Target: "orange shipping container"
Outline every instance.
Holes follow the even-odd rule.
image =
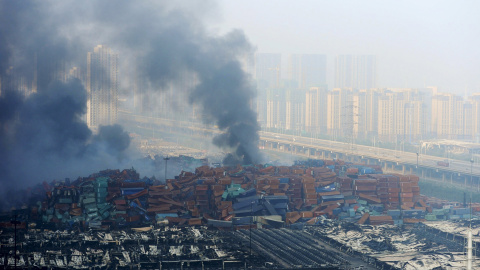
[[[414,207],[414,203],[412,202],[405,202],[405,201],[401,204],[410,208]]]
[[[286,218],[290,218],[294,216],[298,215],[298,212],[293,211],[291,212],[287,212],[286,214]]]
[[[348,174],[358,174],[358,168],[348,168],[346,172]]]
[[[311,218],[313,217],[313,213],[309,211],[305,211],[300,213],[303,219],[304,218]]]
[[[400,193],[400,196],[403,198],[413,198],[413,193]]]
[[[311,177],[303,177],[302,179],[302,183],[312,183],[312,185],[315,181],[315,179]]]
[[[318,203],[317,199],[306,199],[305,201],[305,205],[309,205],[308,206],[319,204]]]
[[[365,214],[359,219],[358,224],[364,224],[369,217],[370,216],[368,212],[365,212],[367,213],[363,213]]]
[[[427,221],[424,219],[418,219],[408,218],[404,218],[403,221],[404,223],[409,224],[423,222]]]
[[[367,185],[369,186],[357,186],[356,185],[355,190],[362,191],[376,191],[376,187],[372,185]]]
[[[315,185],[312,183],[305,183],[304,185],[303,183],[303,188],[309,190],[315,190]]]
[[[191,226],[198,225],[202,225],[202,220],[199,218],[192,218],[188,220],[188,224]]]

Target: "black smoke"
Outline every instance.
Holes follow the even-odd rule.
[[[21,97],[16,91],[9,91],[0,98],[0,107],[0,178],[4,186],[14,187],[29,184],[43,180],[60,179],[64,177],[74,177],[118,164],[123,159],[122,155],[129,145],[130,141],[129,137],[120,126],[108,126],[100,127],[98,134],[94,136],[82,119],[86,109],[86,92],[79,80],[74,79],[66,83],[54,82],[48,87],[26,98]]]
[[[249,78],[242,68],[239,58],[251,54],[253,50],[242,31],[236,30],[221,36],[208,34],[200,22],[189,13],[176,10],[170,10],[162,9],[151,12],[145,5],[141,9],[137,3],[132,7],[125,3],[122,7],[116,9],[107,5],[103,19],[110,29],[116,26],[120,29],[128,29],[127,31],[113,32],[109,33],[114,43],[125,46],[124,51],[135,51],[140,64],[138,68],[144,79],[149,81],[154,89],[160,89],[180,81],[185,73],[194,74],[198,80],[198,84],[188,92],[190,103],[201,105],[203,116],[203,121],[217,126],[224,133],[214,138],[213,143],[220,147],[231,151],[228,161],[236,163],[249,164],[261,161],[258,149],[258,135],[259,127],[256,114],[250,107],[250,103],[254,97],[253,87]],[[119,14],[124,14],[131,20],[121,20]],[[110,9],[115,14],[107,14]]]
[[[250,108],[250,102],[254,96],[250,79],[243,71],[239,59],[254,51],[242,31],[235,30],[225,35],[218,35],[207,31],[199,14],[204,13],[214,4],[204,1],[197,3],[186,2],[178,6],[169,1],[14,1],[0,0],[0,77],[2,81],[2,90],[0,102],[0,151],[0,176],[2,183],[24,181],[36,181],[53,177],[83,175],[127,158],[125,151],[129,144],[128,135],[118,126],[100,128],[98,135],[93,135],[81,119],[85,111],[85,89],[77,80],[66,83],[55,82],[57,71],[69,62],[85,69],[86,53],[99,44],[104,44],[119,52],[119,58],[129,62],[137,70],[141,80],[147,81],[152,94],[182,82],[184,73],[192,74],[199,82],[187,93],[190,103],[200,105],[205,123],[216,125],[223,133],[214,139],[214,144],[231,152],[229,159],[233,163],[249,164],[260,161],[257,145],[259,128],[255,113]],[[18,74],[22,74],[24,81],[33,81],[36,74],[38,92],[26,97],[18,94]]]

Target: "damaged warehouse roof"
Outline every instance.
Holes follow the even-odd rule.
[[[418,225],[409,230],[399,226],[385,225],[379,226],[361,225],[349,223],[339,223],[335,221],[329,221],[325,220],[322,226],[308,227],[308,232],[315,237],[319,237],[325,241],[346,250],[351,250],[351,254],[360,254],[368,256],[372,258],[372,264],[379,265],[385,264],[394,269],[443,269],[443,267],[450,267],[447,269],[465,269],[465,238],[459,237],[455,241],[452,234],[448,237],[439,234],[426,228],[431,225]],[[474,263],[474,268],[480,267],[480,263],[478,261]]]
[[[191,227],[177,228],[167,226],[156,229],[150,227],[140,231],[128,231],[120,230],[107,232],[94,230],[81,233],[76,233],[69,231],[47,231],[31,230],[20,237],[21,251],[17,259],[17,266],[24,267],[79,269],[89,269],[93,267],[104,267],[113,265],[115,269],[130,269],[133,265],[140,268],[165,269],[180,268],[182,261],[188,261],[189,265],[196,266],[198,270],[203,267],[210,268],[220,268],[224,265],[238,267],[242,267],[245,255],[235,243],[223,241],[221,232],[208,231],[204,228],[195,228]],[[3,249],[13,246],[12,235],[3,233],[0,236],[0,242]],[[0,259],[3,262],[7,261],[7,265],[14,266],[13,256],[2,253]]]

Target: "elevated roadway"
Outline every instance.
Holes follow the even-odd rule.
[[[474,163],[457,160],[448,160],[448,167],[438,165],[439,160],[445,162],[444,158],[433,156],[413,153],[355,144],[297,136],[266,132],[261,132],[260,148],[276,151],[289,153],[305,157],[324,159],[340,159],[356,163],[381,165],[385,171],[395,171],[405,173],[412,173],[417,174],[422,177],[427,177],[439,179],[446,182],[455,182],[478,189],[479,185],[480,167]]]
[[[259,148],[314,159],[340,159],[355,163],[382,165],[383,171],[394,171],[404,173],[416,174],[422,177],[439,179],[444,182],[455,183],[480,190],[480,168],[477,164],[458,160],[448,160],[449,167],[439,166],[437,162],[446,160],[443,158],[427,155],[375,147],[307,137],[260,131]],[[133,125],[141,125],[147,128],[155,128],[166,132],[210,138],[222,132],[215,128],[197,123],[159,118],[148,117],[126,113],[120,113],[120,119],[124,122]]]

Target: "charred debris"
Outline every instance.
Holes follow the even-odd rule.
[[[95,267],[171,269],[191,268],[200,269],[245,268],[288,268],[295,267],[333,269],[340,267],[353,267],[352,261],[354,257],[385,269],[395,269],[399,264],[390,263],[379,255],[383,252],[396,252],[403,247],[380,231],[397,232],[395,228],[425,228],[408,232],[417,236],[409,246],[417,245],[427,248],[438,241],[431,231],[439,229],[432,227],[428,233],[424,226],[427,221],[468,219],[480,209],[475,205],[465,209],[461,205],[423,196],[418,186],[419,177],[413,175],[383,174],[380,167],[346,163],[340,160],[309,160],[298,162],[293,166],[274,166],[270,164],[226,167],[202,165],[191,172],[183,171],[173,179],[162,181],[152,178],[141,178],[134,169],[118,170],[106,170],[75,180],[46,182],[29,189],[30,205],[2,216],[0,240],[1,244],[1,262],[5,266],[17,265],[24,267],[82,268]],[[361,240],[362,246],[356,247],[349,242],[353,233]],[[15,261],[13,247],[20,246]],[[388,229],[375,230],[377,225],[386,225]],[[344,260],[347,250],[354,256]],[[13,231],[19,232],[18,237],[13,237]],[[459,250],[458,244],[449,245]]]
[[[134,169],[118,170],[106,170],[72,181],[55,181],[50,183],[44,182],[31,190],[31,199],[45,194],[42,200],[38,200],[25,209],[16,211],[27,217],[30,225],[39,228],[84,230],[88,228],[108,229],[168,224],[183,226],[207,225],[223,229],[243,229],[252,226],[280,227],[306,223],[313,224],[324,218],[346,220],[362,224],[368,223],[373,225],[422,222],[427,217],[427,213],[434,212],[427,199],[422,197],[418,185],[419,177],[412,175],[384,175],[378,166],[347,164],[340,160],[308,160],[289,167],[285,166],[259,165],[220,167],[201,166],[196,168],[194,172],[183,171],[173,179],[164,181],[148,178],[140,179],[139,175]]]

